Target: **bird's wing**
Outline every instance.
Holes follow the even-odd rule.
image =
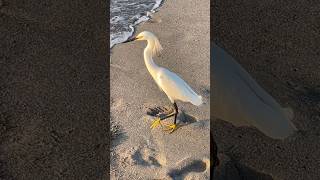
[[[187,83],[177,75],[174,73],[164,68],[163,68],[158,72],[157,77],[157,79],[158,83],[161,88],[167,95],[170,99],[175,100],[180,100],[185,102],[189,102],[195,105],[199,105],[202,104],[202,100],[201,96],[197,95]]]
[[[217,46],[214,46],[213,51],[213,77],[214,81],[213,88],[214,86],[213,94],[214,92],[212,107],[213,105],[213,115],[221,119],[231,122],[236,125],[250,125],[254,126],[267,135],[274,138],[284,138],[291,134],[296,128],[291,122],[291,117],[288,116],[287,109],[283,108],[262,88],[254,80],[230,55]]]

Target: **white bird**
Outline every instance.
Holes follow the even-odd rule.
[[[160,121],[168,118],[174,115],[174,123],[167,126],[169,131],[173,132],[177,128],[176,124],[176,120],[178,113],[178,108],[175,101],[179,100],[185,102],[189,102],[199,107],[202,103],[202,97],[197,94],[187,83],[176,74],[164,68],[159,66],[153,61],[153,57],[158,54],[159,54],[162,48],[158,39],[153,33],[147,31],[143,31],[136,36],[124,42],[139,41],[143,40],[147,41],[147,45],[144,51],[144,58],[145,64],[149,72],[161,90],[166,94],[173,105],[175,110],[173,113],[169,114],[164,117],[160,118],[156,118],[150,128],[154,128],[161,124]]]
[[[234,125],[239,126],[254,126],[268,136],[277,139],[281,139],[285,138],[294,132],[297,129],[291,121],[293,117],[293,111],[289,108],[284,108],[279,105],[274,98],[270,95],[261,87],[254,80],[231,56],[218,46],[214,45],[211,52],[212,58],[212,64],[213,70],[211,71],[213,78],[213,91],[212,104],[213,116],[226,121],[230,122]]]

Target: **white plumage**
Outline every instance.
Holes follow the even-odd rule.
[[[185,81],[176,74],[166,69],[155,64],[153,60],[153,56],[159,54],[162,48],[158,39],[153,33],[146,31],[140,33],[135,37],[126,41],[127,42],[138,40],[147,40],[147,45],[144,51],[144,58],[145,64],[149,72],[159,87],[168,97],[175,108],[175,113],[169,114],[165,117],[161,119],[160,118],[156,118],[150,128],[156,128],[160,123],[160,121],[169,117],[174,116],[174,124],[168,126],[172,133],[176,128],[176,120],[178,112],[178,108],[175,101],[179,100],[185,102],[189,102],[194,105],[198,106],[202,104],[202,97],[197,94]]]
[[[198,106],[202,104],[202,97],[196,94],[186,82],[177,75],[174,73],[166,69],[162,68],[157,72],[157,77],[156,81],[159,86],[166,94],[173,104],[175,100],[180,100],[184,102],[189,102],[193,104],[194,105]]]
[[[164,91],[173,104],[175,100],[179,100],[185,102],[189,102],[197,106],[202,105],[202,97],[196,94],[188,84],[176,74],[166,69],[155,64],[153,60],[153,57],[161,52],[162,48],[158,39],[155,35],[150,32],[144,31],[139,34],[136,38],[136,40],[146,40],[148,43],[144,51],[144,60],[147,68],[150,73],[155,81],[162,91]]]

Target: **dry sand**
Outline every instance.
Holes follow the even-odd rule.
[[[209,117],[209,109],[210,105],[209,98],[210,89],[209,56],[209,0],[194,1],[190,0],[180,0],[176,1],[165,1],[158,13],[154,14],[154,22],[150,21],[138,26],[136,33],[146,30],[153,32],[159,39],[164,49],[161,56],[154,59],[157,64],[167,68],[178,74],[197,92],[202,95],[206,104],[200,107],[185,103],[178,102],[178,106],[187,114],[187,118],[181,116],[177,119],[189,121],[170,135],[159,128],[154,130],[149,129],[153,118],[146,115],[147,107],[171,105],[165,94],[161,92],[146,69],[143,58],[143,52],[146,42],[135,42],[118,45],[112,49],[111,62],[111,121],[120,127],[120,133],[113,142],[111,169],[111,179],[148,179],[178,177],[184,178],[209,179],[209,132],[210,128]]]
[[[220,44],[256,79],[258,83],[283,105],[293,107],[296,116],[293,121],[300,132],[283,141],[270,139],[253,128],[235,127],[230,124],[220,120],[216,120],[210,123],[219,149],[219,155],[222,162],[219,168],[226,169],[219,172],[229,175],[223,178],[235,180],[239,179],[310,180],[320,179],[320,158],[320,85],[319,36],[318,31],[319,17],[319,4],[315,1],[256,1],[252,0],[236,3],[231,0],[220,0],[215,2],[213,10],[214,38]]]

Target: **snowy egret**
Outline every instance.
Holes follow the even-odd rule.
[[[144,40],[147,41],[147,45],[144,51],[144,58],[145,64],[149,72],[161,90],[166,94],[173,105],[175,111],[171,113],[166,115],[165,117],[157,118],[154,120],[151,126],[152,129],[156,127],[161,124],[161,120],[167,119],[168,118],[174,116],[174,120],[173,124],[167,125],[167,129],[170,133],[174,131],[177,127],[176,123],[176,119],[178,114],[178,108],[176,102],[178,100],[185,102],[189,102],[199,107],[202,103],[202,97],[195,93],[189,85],[182,79],[176,74],[164,68],[157,65],[153,60],[153,56],[159,54],[162,48],[158,39],[153,33],[147,31],[143,31],[136,36],[124,42],[130,42],[135,40],[140,41]]]
[[[211,75],[213,76],[213,100],[212,104],[213,116],[223,120],[225,120],[237,126],[254,126],[268,136],[277,139],[282,139],[288,136],[294,132],[297,129],[291,121],[293,117],[293,111],[289,108],[284,108],[279,105],[274,98],[270,95],[261,87],[254,80],[230,55],[217,45],[214,45],[211,52],[213,60],[212,64],[213,70]]]

